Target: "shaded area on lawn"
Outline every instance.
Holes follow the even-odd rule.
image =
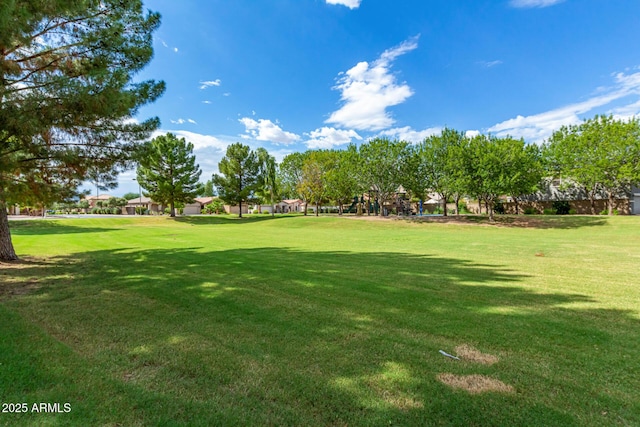
[[[227,225],[245,225],[249,223],[254,223],[272,220],[294,218],[302,215],[289,215],[277,214],[274,216],[263,214],[265,215],[243,215],[242,219],[235,215],[209,215],[187,216],[180,216],[173,218],[177,222],[195,225],[210,225],[214,224]]]
[[[112,227],[108,228],[104,227],[87,227],[80,224],[74,224],[72,219],[49,220],[43,219],[39,220],[13,221],[10,224],[10,230],[11,234],[16,236],[23,235],[46,235],[65,234],[88,233],[101,233],[118,230],[120,228]]]
[[[472,224],[501,227],[533,228],[548,229],[572,229],[586,227],[601,226],[607,223],[606,217],[593,216],[557,215],[542,216],[538,215],[496,215],[494,223],[490,221],[488,216],[470,215],[447,215],[449,216],[401,217],[396,218],[406,221],[413,222],[464,224]]]
[[[538,294],[517,286],[526,277],[497,265],[483,265],[459,259],[399,253],[312,252],[273,248],[210,251],[179,249],[97,251],[24,264],[12,272],[16,287],[38,277],[39,287],[28,295],[15,296],[0,306],[0,319],[9,327],[0,331],[0,394],[8,400],[72,399],[74,415],[58,414],[61,425],[73,420],[80,426],[83,413],[100,423],[155,425],[177,423],[196,425],[404,425],[574,425],[640,422],[640,405],[629,393],[640,372],[634,360],[640,323],[629,313],[617,310],[568,308],[572,303],[593,304],[594,299],[578,294]],[[490,393],[473,396],[450,388],[438,380],[438,374],[481,375],[498,379],[516,390],[513,394]],[[501,362],[488,366],[450,360],[437,353],[465,343],[499,356]],[[50,420],[52,415],[24,414],[23,420]]]

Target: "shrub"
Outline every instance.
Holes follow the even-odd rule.
[[[270,213],[270,212],[266,210],[262,212],[262,214],[266,214],[269,215]]]
[[[571,210],[570,203],[567,201],[554,201],[552,205],[552,207],[558,215],[565,215],[569,214],[570,208]]]
[[[548,208],[543,210],[543,215],[555,215],[556,213],[557,212],[553,209],[550,209]]]
[[[609,210],[605,209],[601,211],[600,210],[599,215],[608,215],[608,211]]]
[[[466,203],[464,202],[460,202],[458,206],[458,210],[460,214],[467,214],[471,213],[468,208]]]
[[[498,214],[505,214],[505,209],[504,204],[500,201],[499,201],[495,203],[494,208],[494,212]]]
[[[569,212],[570,215],[574,215],[578,213],[577,212],[575,209],[570,209]]]

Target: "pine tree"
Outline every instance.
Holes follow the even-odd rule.
[[[193,154],[193,144],[186,142],[184,138],[178,139],[172,132],[165,135],[154,138],[144,150],[145,156],[141,158],[139,167],[137,171],[137,180],[142,188],[146,190],[144,194],[156,202],[170,206],[170,216],[175,217],[175,203],[192,203],[197,195],[202,189],[199,180],[201,172]]]
[[[234,206],[239,205],[239,216],[242,217],[242,203],[251,201],[255,199],[255,192],[259,189],[261,181],[260,170],[260,163],[255,152],[248,147],[240,143],[234,143],[227,148],[226,155],[219,163],[219,170],[221,175],[213,174],[213,181],[217,188],[220,199]]]
[[[132,83],[132,78],[153,58],[152,33],[160,25],[160,15],[143,10],[142,0],[62,1],[33,0],[0,2],[0,260],[17,260],[11,240],[6,209],[9,204],[17,203],[46,204],[72,197],[90,170],[108,171],[127,167],[138,142],[145,140],[159,123],[156,117],[140,123],[131,120],[141,106],[157,99],[164,92],[164,83],[152,81]]]

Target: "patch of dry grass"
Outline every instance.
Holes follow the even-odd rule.
[[[461,389],[473,394],[479,394],[489,392],[512,393],[515,391],[513,387],[499,380],[483,375],[474,374],[472,375],[459,376],[451,373],[442,373],[437,376],[438,380],[447,385],[455,389]]]
[[[487,365],[492,365],[498,362],[499,358],[491,354],[483,353],[475,348],[466,344],[455,347],[456,354],[460,358],[472,362]]]

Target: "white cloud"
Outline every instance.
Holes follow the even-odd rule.
[[[350,143],[353,139],[362,140],[362,137],[353,130],[343,130],[327,127],[323,127],[313,131],[308,134],[311,139],[305,142],[308,148],[313,149],[319,148],[322,149],[329,149],[341,145]]]
[[[499,60],[495,60],[493,61],[479,61],[478,64],[486,68],[490,68],[494,67],[503,63],[503,61]]]
[[[185,138],[186,141],[190,142],[194,145],[194,149],[197,150],[205,148],[213,148],[224,151],[231,142],[227,141],[223,141],[213,136],[182,130],[158,130],[152,133],[151,137],[154,138],[158,136],[164,135],[167,133],[172,133],[180,138]]]
[[[477,130],[468,130],[465,132],[465,136],[469,138],[472,138],[477,136],[481,134],[481,132]]]
[[[212,102],[208,100],[206,100],[201,102],[204,104],[212,104]]]
[[[640,95],[640,71],[632,74],[617,73],[613,75],[615,83],[611,88],[598,88],[598,94],[584,101],[555,109],[542,113],[525,117],[520,115],[516,117],[497,124],[487,130],[499,136],[510,135],[517,138],[521,137],[530,142],[541,143],[562,126],[567,125],[578,124],[582,120],[580,116],[591,112],[595,109],[630,96]],[[640,102],[635,102],[612,110],[613,114],[630,116],[640,114]]]
[[[634,118],[640,118],[640,99],[639,101],[630,104],[614,108],[608,111],[607,114],[613,115],[615,119],[622,120],[626,120]]]
[[[542,8],[547,7],[564,2],[566,0],[511,0],[510,3],[511,6],[517,8]]]
[[[175,53],[176,53],[180,50],[176,47],[173,48],[175,49],[173,49]]]
[[[333,88],[341,91],[341,99],[344,103],[342,107],[331,114],[325,123],[337,124],[342,127],[363,130],[379,130],[387,128],[393,125],[395,121],[387,111],[387,108],[402,103],[414,93],[406,83],[398,84],[394,75],[389,72],[394,60],[398,57],[418,47],[418,35],[391,49],[387,50],[373,63],[361,62],[346,72],[338,80],[338,84]]]
[[[170,123],[175,124],[182,124],[187,123],[196,124],[198,123],[194,120],[190,118],[186,119],[186,120],[182,118],[178,118],[177,120],[170,120]]]
[[[417,143],[421,142],[426,138],[433,135],[439,135],[442,131],[442,127],[437,127],[429,128],[419,131],[413,130],[411,127],[407,126],[406,127],[389,129],[384,131],[380,133],[380,136],[387,137],[413,143]]]
[[[200,81],[201,87],[200,85],[199,89],[203,90],[210,87],[215,86],[220,86],[221,84],[221,80],[219,79],[215,79],[217,80],[204,81]]]
[[[281,127],[267,119],[260,119],[256,120],[246,117],[239,119],[239,121],[245,126],[247,134],[248,134],[255,139],[261,141],[268,141],[286,145],[291,144],[299,140],[300,136],[290,132],[284,131]]]
[[[327,4],[338,5],[342,5],[352,9],[358,8],[360,6],[361,0],[326,0]]]

